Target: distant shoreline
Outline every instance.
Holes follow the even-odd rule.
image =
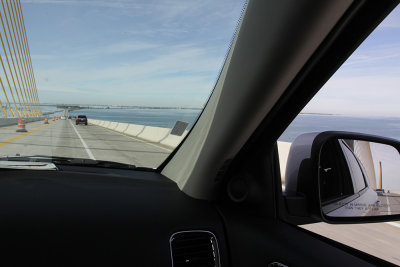
[[[74,107],[78,110],[82,109],[93,110],[120,110],[133,109],[154,110],[191,110],[202,111],[204,108],[196,107],[173,107],[151,106],[124,106],[102,105],[97,105],[90,106],[92,105],[64,104],[55,104],[45,103],[40,106],[47,107],[56,107],[60,109],[62,108],[64,109],[68,107],[70,108]],[[311,112],[301,112],[300,115],[304,115],[327,116],[340,116],[348,117],[379,118],[381,117],[386,118],[399,118],[399,116],[393,115],[383,115],[377,114],[373,115],[369,114],[341,114],[333,113]]]
[[[342,114],[325,113],[309,112],[302,112],[299,114],[306,115],[333,115],[337,116]]]
[[[150,106],[123,106],[103,105],[92,105],[94,106],[87,105],[67,104],[49,104],[45,103],[47,104],[41,104],[41,106],[46,106],[62,108],[70,108],[91,109],[160,109],[181,110],[201,110],[204,108],[188,107],[170,107]]]

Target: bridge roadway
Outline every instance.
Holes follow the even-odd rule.
[[[400,194],[392,193],[385,193],[381,196],[378,196],[379,206],[376,208],[370,210],[366,215],[368,216],[387,215],[396,214],[400,214]]]
[[[17,126],[0,127],[0,156],[14,156],[18,153],[22,156],[37,155],[47,155],[67,157],[90,158],[115,161],[149,167],[157,167],[168,155],[170,151],[164,148],[94,125],[74,125],[72,120],[59,120],[46,126],[41,122],[27,123],[28,134],[14,132]],[[340,242],[396,264],[400,265],[400,222],[393,223],[383,223],[348,225],[331,225],[324,223],[312,224],[301,226],[305,229]]]
[[[165,148],[152,144],[100,127],[92,125],[75,125],[75,120],[59,120],[45,125],[43,121],[30,123],[26,124],[27,133],[20,133],[16,132],[17,126],[0,127],[0,156],[29,156],[38,155],[83,158],[88,158],[100,160],[106,160],[133,164],[137,166],[157,168],[163,161],[169,155],[171,151]]]

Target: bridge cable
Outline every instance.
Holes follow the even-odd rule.
[[[21,2],[17,0],[19,13],[20,15],[20,19],[22,22],[22,27],[24,35],[25,44],[25,48],[27,51],[28,66],[29,68],[30,74],[34,87],[34,91],[40,114],[41,115],[43,115],[41,111],[40,102],[36,84],[33,68],[30,52],[28,40],[27,36],[26,31],[22,9]]]
[[[1,100],[0,98],[0,103],[4,116],[5,117],[9,117],[7,115],[7,111],[5,110],[3,105],[1,101]],[[2,86],[3,86],[3,84],[1,80],[1,79],[0,77],[0,82]],[[3,88],[4,93],[5,92],[4,87]]]
[[[15,116],[14,111],[13,111],[8,98],[4,85],[1,78],[0,79],[0,83],[2,87],[9,109],[10,110],[13,117]],[[8,115],[6,111],[5,113],[5,117],[8,117]],[[3,113],[5,111],[2,104],[1,105],[3,109]],[[1,57],[1,54],[0,56],[0,59],[3,64]],[[1,104],[1,99],[0,102]]]
[[[32,114],[31,108],[29,104],[29,100],[27,96],[24,84],[22,79],[23,79],[20,68],[16,50],[14,43],[15,38],[15,43],[16,41],[14,27],[12,21],[11,14],[7,0],[6,2],[8,9],[8,13],[10,18],[10,22],[9,24],[7,16],[5,13],[5,17],[7,25],[9,32],[11,42],[15,58],[15,63],[16,61],[19,73],[19,77],[17,70],[16,70],[13,58],[12,59],[13,65],[16,75],[18,85],[20,89],[22,98],[24,102],[25,107],[28,112],[29,115],[33,115]],[[2,0],[2,1],[2,5],[5,10],[4,1]],[[12,32],[14,35],[14,39],[13,38]],[[10,29],[10,23],[12,27]],[[21,82],[20,84],[20,80],[21,78]],[[22,83],[22,88],[21,86]],[[25,99],[24,97],[25,94]]]
[[[14,12],[12,1],[10,2],[12,15],[11,17],[10,8],[7,1],[7,6],[10,16],[10,20],[13,31],[16,47],[17,47],[18,57],[20,64],[18,65],[18,59],[17,62],[17,63],[21,79],[21,83],[22,83],[24,89],[25,95],[29,104],[27,105],[31,108],[32,115],[36,116],[36,112],[33,100],[31,95],[30,92],[27,80],[21,54],[22,54],[22,45],[20,39],[17,23],[15,18],[16,16]],[[14,20],[14,24],[12,20],[12,18]]]
[[[21,109],[23,115],[26,116],[26,105],[24,101],[25,111],[24,108],[21,104],[21,101],[18,92],[18,88],[16,85],[12,70],[6,52],[5,48],[4,43],[1,39],[5,54],[5,56],[10,72],[11,76],[17,96]],[[9,43],[6,30],[3,19],[0,11],[0,18],[4,32],[4,36],[5,36],[7,42],[8,48],[13,65],[16,77],[18,81],[18,79],[14,62],[12,54],[11,47]],[[4,16],[5,16],[6,20],[7,18],[5,13],[5,9],[3,4]],[[21,98],[22,96],[22,90],[21,92]],[[3,1],[4,0],[2,0],[2,5],[3,3]],[[21,116],[20,113],[19,116]]]
[[[20,2],[20,0],[17,0],[15,4],[14,3],[15,16],[17,20],[16,25],[17,25],[20,38],[21,52],[23,56],[22,58],[24,63],[24,68],[26,76],[27,81],[29,85],[29,90],[33,104],[34,108],[35,108],[36,116],[40,116],[40,111],[38,101],[35,94],[35,89],[31,78],[30,75],[28,66],[27,53],[26,47],[25,40],[22,27],[22,20],[19,12],[18,5]]]
[[[21,116],[21,112],[24,114],[23,109],[20,111],[16,102],[8,76],[2,59],[0,55],[0,62],[3,68],[5,75],[9,88],[14,104],[16,112],[17,110],[17,115],[20,116]],[[0,34],[0,40],[2,44],[5,55],[11,75],[12,78],[12,73],[11,68],[9,63],[7,54],[6,50],[1,33]],[[18,97],[19,102],[20,100],[18,94],[17,88],[15,87],[15,91]],[[10,109],[12,112],[13,116],[15,116],[14,111],[13,113],[12,109],[10,105]],[[1,11],[0,13],[0,18],[2,21]],[[14,84],[15,85],[15,81]]]
[[[34,111],[34,115],[36,116],[38,111],[37,110],[36,102],[34,98],[33,99],[33,95],[29,78],[26,66],[25,57],[24,51],[25,51],[23,44],[22,33],[19,22],[19,18],[16,7],[17,3],[16,2],[13,6],[13,1],[10,2],[12,12],[17,35],[18,39],[17,48],[19,44],[19,50],[22,54],[19,54],[21,65],[22,72],[24,76],[26,87],[27,92],[29,96],[29,98],[31,102],[31,106]]]

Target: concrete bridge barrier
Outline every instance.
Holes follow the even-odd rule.
[[[144,129],[137,137],[148,141],[157,143],[162,141],[162,140],[166,138],[171,131],[171,129],[167,128],[156,127],[152,126],[145,126]]]
[[[100,120],[99,122],[99,120],[88,119],[88,123],[90,124],[99,125]]]
[[[278,146],[278,150],[279,158],[280,168],[282,183],[284,183],[285,179],[285,175],[287,162],[288,156],[290,150],[291,144],[290,142],[285,142],[279,141],[277,142]]]
[[[115,131],[123,133],[126,129],[127,131],[127,129],[129,125],[128,123],[118,123],[118,126],[114,129]]]
[[[88,122],[91,124],[96,125],[110,129],[124,134],[142,139],[153,143],[157,143],[165,147],[173,149],[178,146],[188,133],[188,130],[185,130],[181,136],[171,134],[171,128],[165,128],[132,124],[106,121],[89,119]],[[280,166],[280,170],[283,182],[284,182],[286,167],[288,156],[290,150],[291,144],[290,142],[286,142],[278,141],[278,147]],[[14,124],[16,125],[17,119],[13,119],[15,120]]]
[[[15,125],[17,125],[18,121],[19,118],[0,118],[0,127],[10,126]],[[41,117],[27,117],[25,118],[25,122],[28,123],[37,121],[41,121],[44,120],[44,116],[39,116]]]
[[[42,121],[42,120],[44,121],[45,116],[41,116],[39,117],[29,117],[25,118],[26,123],[38,121]]]
[[[179,144],[187,134],[188,132],[186,129],[181,136],[170,134],[172,129],[159,127],[139,125],[135,124],[122,123],[107,121],[88,119],[88,124],[96,125],[102,127],[134,137],[153,143],[157,143],[162,146],[174,149]]]
[[[177,147],[187,134],[188,132],[186,129],[183,134],[180,136],[169,134],[168,135],[165,139],[164,139],[159,143],[165,146],[173,148]]]
[[[129,125],[125,131],[122,133],[124,133],[131,136],[135,136],[135,137],[139,135],[144,129],[145,126],[144,125],[130,124]]]
[[[18,119],[19,118],[1,118],[0,121],[0,127],[13,125],[17,125]]]
[[[110,123],[107,127],[108,129],[115,130],[115,129],[118,125],[118,122],[110,122]]]

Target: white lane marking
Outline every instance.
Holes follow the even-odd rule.
[[[76,128],[71,121],[69,121],[76,133],[80,139],[80,140],[88,155],[92,160],[96,160],[86,143],[79,133]]]
[[[389,200],[387,195],[386,194],[387,205],[388,215],[389,215],[393,214],[391,213],[390,204]]]
[[[400,228],[400,223],[390,222],[386,222],[386,224],[392,225],[392,226]]]

